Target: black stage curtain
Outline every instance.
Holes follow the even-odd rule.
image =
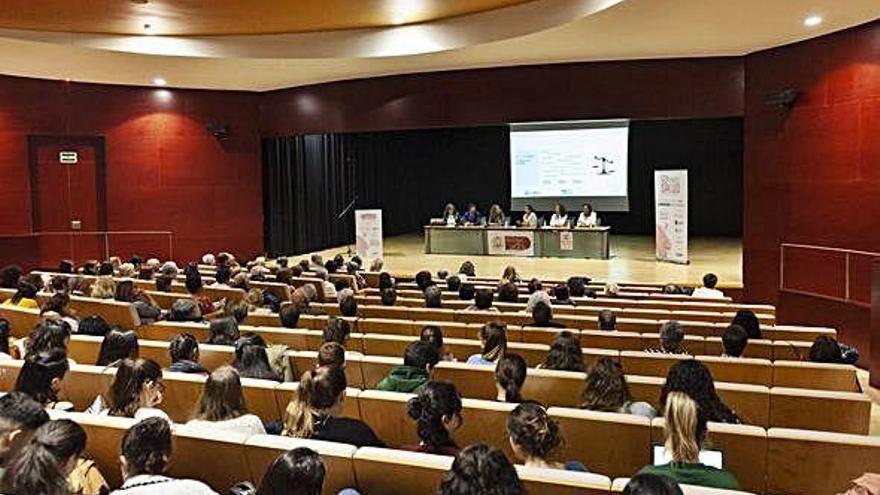
[[[356,195],[356,208],[382,208],[384,235],[394,235],[418,231],[432,217],[439,216],[445,203],[452,202],[461,208],[468,202],[476,202],[484,212],[496,201],[508,212],[510,201],[509,139],[507,126],[292,136],[263,139],[264,230],[266,250],[272,255],[301,253],[354,242],[353,213],[346,214],[340,221],[335,218]],[[629,160],[630,212],[600,214],[616,233],[654,235],[653,170],[667,168],[689,169],[690,235],[740,236],[742,232],[742,162],[743,134],[741,118],[666,121],[631,121]]]

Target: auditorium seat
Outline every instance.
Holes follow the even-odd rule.
[[[569,471],[561,469],[539,468],[520,465],[514,465],[528,495],[556,495],[560,494],[583,495],[606,495],[610,489],[611,481],[608,477],[598,474]]]
[[[94,461],[99,467],[101,473],[111,487],[119,487],[122,483],[119,459],[121,451],[122,438],[127,430],[137,422],[133,419],[129,418],[102,416],[80,413],[52,414],[53,418],[66,418],[75,421],[85,430],[87,437],[87,443],[84,456]],[[205,461],[203,450],[198,452],[202,455],[201,463]],[[177,455],[176,447],[172,454]]]
[[[244,443],[243,451],[251,479],[257,486],[265,473],[277,457],[293,449],[304,447],[312,450],[319,454],[325,466],[326,470],[323,491],[323,495],[334,495],[343,489],[355,486],[356,482],[353,459],[354,455],[357,450],[354,446],[340,443],[285,437],[273,435],[255,435],[248,438]]]
[[[860,392],[861,388],[857,379],[855,367],[851,365],[788,361],[775,361],[773,367],[773,385],[777,387],[803,388],[849,392]]]
[[[250,479],[251,475],[245,455],[244,443],[248,435],[241,433],[220,430],[177,428],[174,432],[174,448],[169,468],[168,475],[172,477],[198,479],[224,494],[236,482]]]
[[[369,447],[357,449],[353,458],[354,467],[360,491],[365,494],[404,495],[435,493],[444,473],[450,469],[453,461],[453,457]]]
[[[872,402],[869,397],[860,393],[813,390],[775,387],[770,390],[770,425],[801,429],[830,431],[865,435],[869,434]]]
[[[10,325],[10,335],[19,338],[27,336],[39,323],[40,319],[40,309],[22,308],[16,306],[0,305],[0,318],[4,318],[8,320]]]

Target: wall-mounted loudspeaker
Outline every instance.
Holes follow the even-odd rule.
[[[206,130],[212,134],[216,139],[221,140],[227,139],[229,136],[229,127],[227,124],[219,123],[206,123]]]
[[[786,88],[781,90],[772,92],[765,95],[764,99],[765,105],[790,110],[796,102],[799,96],[799,92],[792,88]]]

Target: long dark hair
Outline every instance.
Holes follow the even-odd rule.
[[[73,315],[69,307],[70,297],[67,293],[61,292],[55,292],[43,306],[41,310],[41,314],[49,312],[55,312],[62,316],[72,317]]]
[[[445,447],[457,447],[443,421],[460,416],[462,408],[462,400],[455,386],[451,383],[431,381],[427,384],[417,396],[409,400],[407,404],[407,414],[413,419],[417,421],[417,432],[426,452],[440,454]]]
[[[482,359],[489,361],[496,361],[501,357],[505,355],[507,348],[507,328],[505,324],[500,322],[489,322],[480,328],[479,335],[482,345]]]
[[[602,357],[588,370],[580,408],[589,410],[609,412],[617,412],[626,404],[632,400],[622,365],[608,357]]]
[[[517,403],[522,402],[521,389],[526,378],[527,368],[525,360],[520,356],[516,354],[506,354],[499,359],[495,370],[496,381],[505,392],[505,401],[509,403]]]
[[[7,319],[0,317],[0,353],[10,354],[9,343],[9,338],[11,330],[11,324]]]
[[[236,341],[240,338],[240,335],[237,321],[233,318],[227,317],[210,321],[207,343],[221,345],[234,345]]]
[[[315,426],[315,415],[324,414],[335,406],[339,401],[347,386],[346,376],[342,368],[334,366],[328,366],[307,371],[301,376],[298,392],[288,405],[286,412],[284,435],[301,438],[309,438],[314,434]]]
[[[438,491],[438,495],[522,495],[526,493],[515,469],[503,452],[496,447],[484,444],[474,444],[462,450],[453,463],[451,469],[443,475]]]
[[[172,441],[171,426],[167,420],[157,417],[151,417],[137,423],[128,430],[123,437],[121,451],[126,463],[127,477],[131,477],[143,474],[160,475],[165,472],[172,452]]]
[[[137,359],[139,355],[139,346],[137,334],[133,331],[126,331],[122,330],[117,327],[113,327],[104,337],[100,347],[96,365],[101,366],[111,366],[123,359]]]
[[[21,280],[23,281],[18,282],[17,290],[11,298],[11,304],[17,304],[23,299],[35,299],[38,291],[38,288],[34,285],[28,282]]]
[[[692,359],[680,361],[671,367],[668,373],[662,390],[660,399],[661,407],[665,408],[667,396],[672,392],[681,392],[687,395],[696,402],[699,408],[706,416],[708,421],[728,423],[741,423],[740,418],[722,402],[715,390],[713,377],[707,367],[699,361]]]
[[[142,405],[140,399],[145,386],[149,382],[158,383],[162,378],[162,371],[160,366],[154,361],[147,359],[124,359],[120,363],[109,391],[110,415],[117,416],[132,417]]]
[[[87,437],[83,428],[73,421],[64,419],[48,422],[36,429],[29,442],[19,450],[7,465],[2,481],[4,492],[14,495],[69,495],[67,483],[67,475],[62,468],[71,458],[78,457],[85,449]]]
[[[278,376],[272,369],[269,363],[264,340],[258,335],[241,337],[235,344],[235,359],[233,366],[243,378],[253,378],[260,379],[279,380]]]
[[[44,321],[29,334],[26,346],[26,354],[33,354],[57,348],[66,349],[68,340],[70,337],[70,326],[65,321]]]
[[[565,330],[555,336],[548,353],[542,365],[544,369],[567,371],[575,371],[580,372],[584,371],[582,350],[578,336],[569,331]]]
[[[264,475],[255,495],[321,495],[326,469],[319,455],[309,448],[301,447],[285,453],[276,458]]]
[[[48,351],[44,351],[26,356],[25,362],[20,371],[15,386],[15,391],[26,393],[39,402],[44,405],[58,401],[58,395],[51,385],[54,379],[62,379],[69,370],[69,366],[66,354],[63,349],[53,349]]]
[[[527,456],[547,460],[563,443],[563,437],[555,420],[549,416],[545,408],[536,402],[524,402],[516,407],[510,414],[507,421],[507,429],[511,442]]]

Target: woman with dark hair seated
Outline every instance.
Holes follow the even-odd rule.
[[[69,369],[69,365],[66,354],[63,349],[52,349],[27,356],[16,381],[15,391],[26,393],[48,409],[56,409],[69,410],[73,408],[73,404],[66,402],[59,402],[59,394],[62,389],[63,381]]]
[[[133,331],[124,331],[114,326],[109,333],[104,338],[101,344],[98,357],[96,363],[97,366],[106,366],[110,367],[117,366],[123,359],[137,359],[139,355],[139,346],[137,334]]]
[[[661,408],[665,408],[667,398],[670,393],[681,392],[687,395],[697,403],[701,412],[706,415],[707,421],[737,424],[743,422],[736,414],[724,404],[716,392],[712,375],[706,366],[697,360],[691,359],[678,362],[670,368],[661,391],[660,402]]]
[[[583,356],[579,337],[569,331],[560,331],[554,338],[544,361],[538,368],[552,370],[584,372]]]
[[[460,427],[462,423],[461,411],[462,407],[462,400],[457,390],[453,384],[445,382],[436,382],[432,381],[427,384],[417,396],[409,400],[407,404],[407,413],[409,417],[417,422],[417,433],[421,441],[419,445],[401,447],[406,450],[428,453],[454,456],[458,454],[459,448],[452,438],[452,433]]]
[[[243,378],[249,378],[269,380],[281,382],[281,377],[271,368],[266,350],[266,342],[258,335],[252,335],[241,338],[235,342],[235,358],[233,366]]]
[[[517,471],[501,450],[496,447],[484,444],[474,444],[461,451],[454,461],[450,470],[443,475],[437,495],[525,495],[526,491],[518,477]]]
[[[2,303],[4,305],[8,305],[32,309],[39,309],[39,305],[36,299],[38,288],[32,284],[23,281],[18,283],[17,290],[13,296]]]
[[[581,462],[573,461],[562,463],[553,461],[550,459],[563,443],[564,439],[558,425],[554,419],[549,416],[545,408],[536,402],[524,402],[516,407],[510,414],[507,421],[507,429],[511,447],[517,459],[527,466],[542,468],[550,468],[586,472],[587,468]]]
[[[322,492],[326,469],[319,455],[309,448],[299,447],[277,457],[264,474],[255,495],[320,495]]]

